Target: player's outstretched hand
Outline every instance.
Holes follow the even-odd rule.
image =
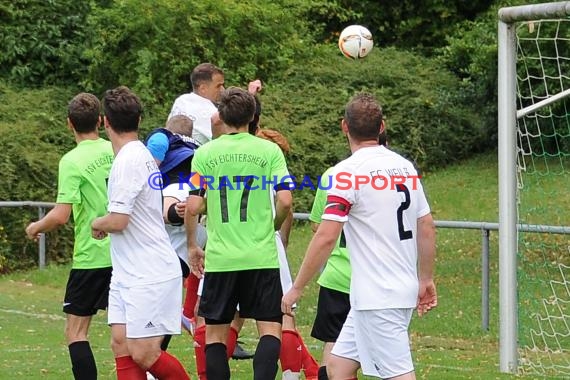
[[[253,95],[255,95],[262,90],[262,85],[261,80],[257,79],[253,81],[251,81],[248,85],[248,92],[252,94]]]
[[[435,284],[433,280],[420,280],[419,285],[417,312],[420,317],[429,311],[437,306],[437,293]]]
[[[37,241],[40,237],[40,235],[37,231],[36,225],[34,221],[27,226],[25,230],[27,237],[31,240]]]
[[[281,307],[283,313],[290,316],[294,316],[294,310],[293,305],[298,301],[301,296],[302,292],[301,290],[293,286],[282,298]]]
[[[190,267],[192,272],[197,278],[202,279],[204,272],[204,259],[205,255],[201,247],[196,246],[189,249],[189,257]]]

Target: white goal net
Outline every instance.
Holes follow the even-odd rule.
[[[517,122],[517,187],[518,223],[526,225],[557,226],[570,226],[570,18],[526,21],[516,24]],[[556,233],[545,227],[543,232],[518,232],[518,304],[519,370],[525,373],[541,374],[550,377],[568,377],[570,373],[570,235]]]

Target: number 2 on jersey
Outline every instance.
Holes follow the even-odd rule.
[[[241,196],[240,205],[240,222],[247,222],[247,210],[249,195],[252,185],[254,179],[253,176],[233,176],[233,183],[239,184],[241,182],[243,187],[243,191]],[[227,192],[227,187],[229,187],[233,190],[234,189],[230,184],[226,184],[226,186],[220,186],[220,201],[221,215],[222,223],[228,223],[229,221],[228,203]],[[225,177],[218,178],[219,184],[223,181],[227,182],[229,178]],[[237,189],[239,190],[239,186]]]
[[[397,192],[402,192],[405,196],[405,201],[401,203],[397,211],[397,216],[398,228],[399,236],[400,240],[405,240],[413,238],[413,232],[410,230],[405,230],[405,227],[403,223],[403,212],[409,208],[410,204],[410,194],[408,188],[403,184],[397,184],[396,187]]]

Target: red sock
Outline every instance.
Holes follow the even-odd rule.
[[[206,380],[206,368],[205,345],[205,340],[206,326],[202,325],[195,330],[194,335],[194,344],[196,363],[196,367],[199,380]]]
[[[164,351],[162,351],[159,357],[149,369],[148,371],[154,376],[162,380],[191,380],[181,363],[175,357]]]
[[[227,354],[228,360],[232,357],[234,351],[237,343],[238,333],[238,332],[234,327],[230,327],[226,343]]]
[[[281,368],[283,372],[289,370],[294,373],[300,373],[302,366],[302,353],[301,348],[302,342],[297,331],[291,330],[283,330],[282,334],[280,356]]]
[[[123,356],[121,357],[116,357],[115,359],[117,376],[117,380],[147,380],[146,372],[136,364],[133,360],[131,356]]]
[[[198,296],[197,293],[199,285],[199,279],[191,273],[186,280],[186,292],[185,299],[183,307],[183,314],[190,319],[195,317],[194,315],[194,311]]]
[[[319,366],[318,362],[317,362],[308,350],[301,336],[299,334],[299,340],[301,345],[302,365],[304,373],[306,378],[317,378],[318,374]]]

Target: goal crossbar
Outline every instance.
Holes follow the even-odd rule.
[[[563,2],[555,2],[529,5],[509,7],[501,8],[498,13],[499,20],[505,23],[512,23],[522,21],[528,21],[547,18],[562,18],[570,15],[570,1],[565,1]]]

